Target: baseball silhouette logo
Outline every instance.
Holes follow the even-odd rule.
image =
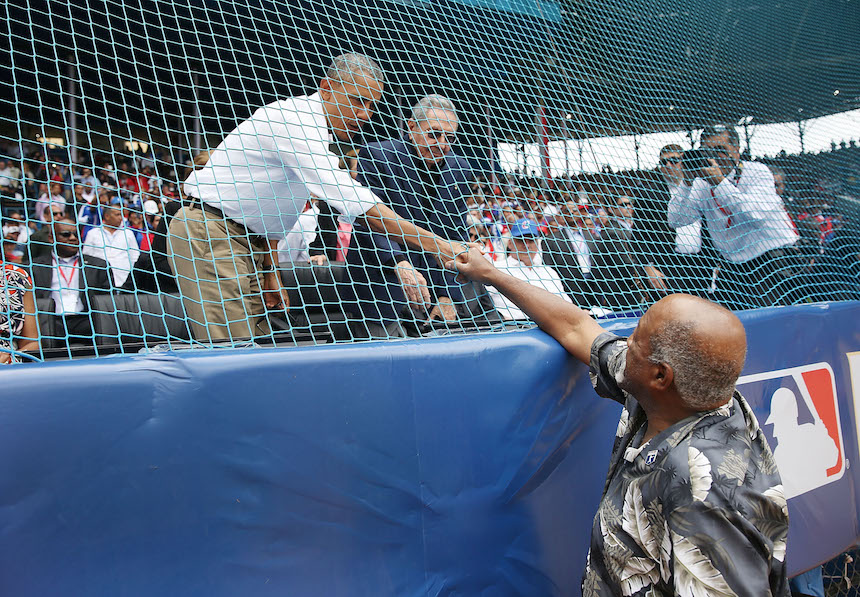
[[[760,394],[768,415],[761,426],[771,445],[783,482],[786,499],[798,496],[840,479],[845,471],[845,459],[834,375],[828,362],[740,377],[737,388],[746,396],[751,397]]]

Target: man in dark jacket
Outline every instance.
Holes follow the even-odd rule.
[[[439,235],[451,239],[467,241],[466,204],[471,192],[472,171],[468,161],[451,150],[459,122],[451,101],[439,95],[429,95],[414,106],[408,125],[408,134],[403,138],[368,144],[359,154],[357,181],[369,188],[399,215]],[[437,319],[452,321],[457,319],[456,303],[464,299],[452,272],[445,271],[432,255],[403,246],[385,235],[374,233],[360,225],[356,225],[347,257],[349,275],[355,297],[344,297],[362,317],[356,333],[382,338],[405,335],[402,323]]]
[[[61,342],[93,344],[93,328],[89,312],[93,297],[97,294],[109,293],[111,289],[111,278],[108,265],[103,259],[81,254],[78,228],[72,220],[64,219],[53,222],[49,239],[53,249],[50,253],[40,255],[31,261],[31,270],[37,302],[43,303],[52,298],[57,326],[53,333]]]

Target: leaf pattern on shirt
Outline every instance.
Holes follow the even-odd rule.
[[[674,577],[676,594],[680,597],[728,597],[736,595],[731,589],[719,571],[713,565],[710,559],[703,555],[699,547],[685,537],[671,533],[674,552]]]
[[[705,501],[710,490],[712,481],[711,474],[711,465],[707,457],[700,451],[692,446],[688,446],[688,461],[690,469],[690,480],[693,499],[699,501]]]
[[[731,448],[724,456],[723,460],[717,468],[718,473],[730,479],[735,480],[738,486],[742,485],[746,475],[751,450],[745,449],[742,453]]]
[[[784,490],[783,485],[779,484],[771,487],[763,492],[763,495],[774,503],[781,513],[786,520],[788,516],[787,500],[784,495]],[[781,562],[784,562],[786,551],[787,528],[785,534],[773,536],[771,536],[774,544],[773,551],[773,557]],[[773,527],[774,531],[779,531],[786,525],[775,525],[769,520],[769,527]]]
[[[768,490],[772,493],[768,496],[751,496],[748,504],[749,508],[748,519],[766,537],[776,544],[777,542],[784,543],[787,537],[788,527],[787,506],[779,502],[778,497],[782,490],[782,486],[776,486]]]
[[[663,516],[661,504],[656,500],[645,506],[639,484],[634,482],[629,485],[624,502],[622,528],[648,556],[655,567],[659,568],[660,576],[667,581],[669,577],[669,562],[671,550],[671,544],[668,532],[667,522]]]
[[[765,451],[763,451],[759,460],[759,468],[764,474],[769,476],[777,473],[777,465],[769,448]]]
[[[616,438],[620,438],[627,432],[629,419],[629,413],[627,409],[623,408],[619,421],[616,433]]]
[[[666,440],[670,447],[676,447],[685,439],[689,436],[691,432],[699,422],[698,418],[688,423],[677,430]]]

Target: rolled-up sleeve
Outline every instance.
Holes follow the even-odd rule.
[[[309,136],[303,126],[295,122],[285,122],[286,133],[278,138],[278,151],[284,166],[293,170],[312,194],[323,199],[347,220],[352,223],[356,217],[364,213],[380,201],[371,190],[363,186],[352,178],[348,171],[339,168],[337,156],[330,152],[325,143]]]
[[[608,331],[599,335],[594,341],[591,348],[590,365],[589,375],[596,392],[602,397],[611,399],[623,405],[626,400],[625,394],[618,384],[622,377],[626,365],[627,347],[626,340]]]

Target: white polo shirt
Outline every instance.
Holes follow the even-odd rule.
[[[184,184],[185,193],[219,209],[229,218],[242,223],[252,232],[271,238],[281,238],[294,227],[307,202],[314,196],[323,199],[351,222],[380,201],[370,190],[356,182],[347,171],[338,168],[338,157],[329,150],[331,136],[320,96],[316,94],[277,101],[262,107],[230,133],[212,153],[206,166],[190,175]]]

